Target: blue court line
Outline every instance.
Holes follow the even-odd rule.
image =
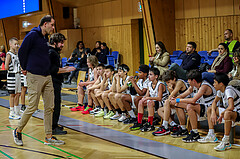
[[[188,158],[201,159],[217,159],[217,157],[212,156],[193,151],[159,142],[144,138],[129,134],[106,128],[89,123],[75,119],[63,116],[60,116],[59,124],[68,128],[96,137],[115,143],[124,146],[156,156],[163,158],[173,158],[184,159]],[[33,114],[33,116],[38,118],[43,119],[43,111],[41,110],[38,112]],[[3,106],[8,108],[9,106],[8,101],[0,98],[0,102]],[[82,125],[81,127],[71,126],[67,126],[70,125]],[[2,103],[6,103],[7,101],[7,105],[2,104]]]

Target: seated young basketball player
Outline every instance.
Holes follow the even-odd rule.
[[[92,105],[85,108],[87,109],[85,110],[84,109],[84,107],[83,102],[85,94],[84,87],[84,86],[88,86],[94,84],[97,80],[98,79],[96,66],[98,65],[98,61],[96,56],[90,56],[88,57],[87,58],[87,64],[89,69],[88,72],[88,80],[85,82],[79,82],[78,87],[78,106],[74,108],[69,109],[72,111],[84,111],[82,110],[86,111],[87,110],[90,108],[92,109]]]
[[[99,90],[100,88],[103,77],[104,70],[105,68],[104,64],[98,64],[96,68],[97,68],[97,72],[98,78],[96,82],[92,85],[87,88],[88,94],[88,105],[91,105],[89,106],[93,105],[93,100],[92,95],[94,92],[94,90]],[[87,110],[82,112],[82,114],[89,114],[91,110],[92,111],[94,110],[89,109]],[[97,109],[99,109],[100,106],[99,103],[95,103]]]
[[[190,86],[186,92],[188,95],[192,94],[192,98],[188,98],[182,99],[173,97],[171,101],[173,105],[174,104],[178,103],[185,104],[187,110],[191,125],[192,129],[188,135],[186,136],[188,137],[181,139],[185,142],[196,142],[199,138],[200,140],[200,136],[198,132],[197,125],[198,119],[203,118],[207,119],[206,118],[207,113],[207,109],[212,103],[215,98],[216,94],[216,90],[215,89],[212,85],[207,82],[202,80],[202,75],[200,71],[198,70],[191,70],[187,75],[188,81],[190,85]]]
[[[126,119],[126,111],[123,107],[122,111],[119,106],[119,104],[121,101],[121,96],[125,94],[130,94],[130,92],[128,88],[128,82],[129,76],[127,74],[129,71],[129,67],[125,64],[121,64],[118,69],[118,73],[115,75],[115,79],[114,79],[116,83],[116,91],[112,90],[112,92],[110,92],[108,96],[111,103],[114,107],[116,112],[114,116],[110,117],[111,120],[117,120],[122,121]]]
[[[103,76],[103,80],[102,80],[100,89],[94,91],[96,99],[93,96],[93,98],[96,103],[99,102],[101,108],[99,112],[95,112],[95,117],[103,117],[105,115],[106,118],[109,118],[114,115],[114,113],[111,109],[112,108],[110,103],[108,99],[107,102],[107,104],[110,109],[110,110],[107,114],[104,114],[104,108],[105,104],[103,100],[103,97],[105,97],[107,98],[109,93],[112,91],[112,85],[114,80],[113,79],[114,71],[114,67],[110,65],[108,65],[107,67],[106,65],[105,71]]]
[[[146,94],[140,101],[138,107],[138,120],[131,128],[130,126],[130,130],[137,130],[141,129],[141,131],[151,131],[155,130],[155,127],[153,125],[153,119],[154,111],[154,107],[159,107],[160,102],[168,96],[168,92],[166,87],[163,82],[162,82],[158,80],[159,78],[160,73],[158,69],[156,68],[151,68],[149,71],[149,75],[148,77],[150,82],[148,84],[148,89]],[[148,121],[143,127],[142,121],[144,109],[145,106],[149,107],[148,108]]]
[[[148,77],[149,67],[150,66],[144,65],[140,65],[139,68],[138,77],[139,79],[136,83],[136,80],[132,75],[129,79],[130,83],[131,81],[132,86],[136,91],[136,95],[128,94],[123,94],[121,97],[121,102],[119,102],[119,106],[121,109],[122,110],[126,109],[128,112],[130,116],[130,117],[124,120],[123,123],[125,124],[129,124],[133,123],[137,121],[137,119],[134,113],[132,108],[136,108],[134,107],[137,106],[139,102],[145,94],[146,94],[149,81]],[[132,106],[130,105],[131,103],[132,105]]]
[[[214,86],[217,91],[217,95],[213,103],[212,104],[211,111],[208,111],[208,115],[211,117],[208,117],[209,129],[208,135],[202,139],[197,140],[202,143],[211,142],[215,142],[219,139],[217,139],[215,134],[214,133],[214,125],[218,124],[216,122],[221,123],[223,118],[225,121],[224,125],[225,129],[224,132],[224,136],[222,140],[218,146],[214,147],[215,150],[219,151],[223,151],[231,148],[231,145],[229,141],[229,136],[232,124],[232,122],[239,122],[240,120],[240,110],[239,112],[240,104],[240,91],[232,86],[230,84],[228,87],[229,80],[228,76],[226,74],[222,73],[216,73],[214,79]],[[222,99],[224,108],[217,107],[217,104],[220,99]],[[219,118],[216,117],[218,116]]]
[[[174,121],[174,116],[170,116],[175,114],[175,106],[170,104],[170,99],[177,96],[184,92],[188,89],[189,85],[188,83],[181,79],[177,79],[177,77],[175,71],[169,70],[168,70],[163,73],[162,78],[163,81],[166,82],[168,90],[170,94],[167,100],[165,101],[164,106],[164,107],[158,109],[158,113],[160,117],[161,116],[163,120],[162,126],[156,131],[152,133],[155,136],[160,136],[168,134],[172,131],[172,132],[176,132],[178,130],[178,126],[177,125]],[[168,126],[168,125],[170,122],[170,130]]]

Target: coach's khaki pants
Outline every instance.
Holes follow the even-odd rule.
[[[19,123],[18,129],[23,131],[23,129],[32,115],[38,108],[40,98],[41,94],[43,99],[44,105],[44,119],[45,133],[48,134],[52,134],[52,117],[54,105],[54,91],[52,81],[52,79],[50,75],[46,76],[32,74],[29,72],[27,73],[27,77],[28,95],[29,105],[26,110],[25,110]]]

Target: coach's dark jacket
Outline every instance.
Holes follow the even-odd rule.
[[[43,75],[45,76],[50,74],[49,70],[51,64],[49,56],[48,36],[49,35],[43,36],[40,26],[36,27],[34,27],[25,37],[19,50],[18,55],[22,69],[27,71],[33,74],[39,75]]]

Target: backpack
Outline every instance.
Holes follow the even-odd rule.
[[[207,63],[201,63],[199,69],[201,72],[206,72],[212,67]]]

